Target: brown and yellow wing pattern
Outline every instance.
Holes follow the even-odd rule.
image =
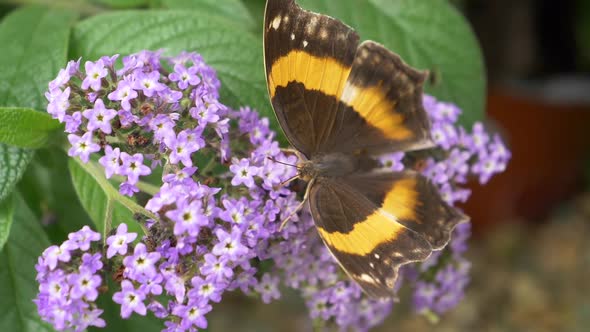
[[[425,260],[433,250],[441,249],[449,241],[452,230],[456,224],[467,219],[464,215],[444,203],[436,189],[426,178],[413,172],[403,172],[397,173],[376,171],[344,178],[323,178],[317,179],[310,191],[310,204],[312,215],[322,239],[343,268],[368,294],[374,297],[388,297],[393,295],[393,289],[399,266],[412,262]]]

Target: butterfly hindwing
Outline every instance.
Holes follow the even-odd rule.
[[[279,122],[291,144],[308,157],[317,151],[332,135],[332,129],[336,121],[340,98],[347,78],[351,70],[354,57],[359,41],[358,35],[350,28],[341,22],[326,16],[303,10],[292,0],[269,0],[265,11],[264,38],[265,67],[270,98]]]
[[[313,218],[322,239],[330,251],[349,276],[357,282],[366,293],[373,297],[389,297],[393,295],[395,282],[397,278],[399,266],[412,262],[426,259],[432,251],[430,244],[419,234],[400,223],[396,218],[385,211],[364,195],[339,179],[319,178],[313,185],[310,191],[310,206]]]
[[[452,231],[458,223],[467,220],[466,216],[456,209],[447,204],[442,198],[438,190],[432,182],[425,177],[413,171],[393,172],[386,170],[375,170],[370,172],[351,174],[341,180],[346,183],[356,191],[371,201],[375,206],[379,206],[384,211],[395,218],[397,222],[416,232],[429,243],[434,250],[440,250],[449,242]]]

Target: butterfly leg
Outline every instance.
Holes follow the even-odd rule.
[[[316,179],[312,179],[307,185],[303,200],[301,202],[282,222],[279,228],[279,231],[282,231],[286,224],[292,217],[294,215],[300,210],[308,199],[308,196],[311,188],[315,180]]]

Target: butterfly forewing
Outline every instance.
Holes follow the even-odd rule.
[[[330,17],[303,10],[291,0],[269,0],[266,7],[264,29],[264,45],[266,76],[270,97],[279,122],[291,144],[297,149],[309,157],[320,149],[326,141],[331,140],[339,109],[339,100],[350,72],[359,40],[358,35],[346,25]]]

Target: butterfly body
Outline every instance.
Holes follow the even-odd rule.
[[[435,250],[441,250],[447,243],[456,224],[467,219],[463,214],[443,201],[435,186],[423,176],[413,171],[393,172],[383,169],[376,160],[376,156],[387,152],[417,150],[434,146],[430,137],[430,123],[422,104],[422,86],[428,75],[405,64],[399,56],[377,43],[370,41],[361,42],[355,31],[336,19],[301,9],[293,0],[267,0],[264,27],[264,54],[267,83],[271,102],[280,125],[289,141],[304,161],[298,163],[299,177],[309,182],[305,197],[309,201],[311,213],[320,237],[345,272],[371,297],[392,297],[399,267],[407,263],[425,260]]]

